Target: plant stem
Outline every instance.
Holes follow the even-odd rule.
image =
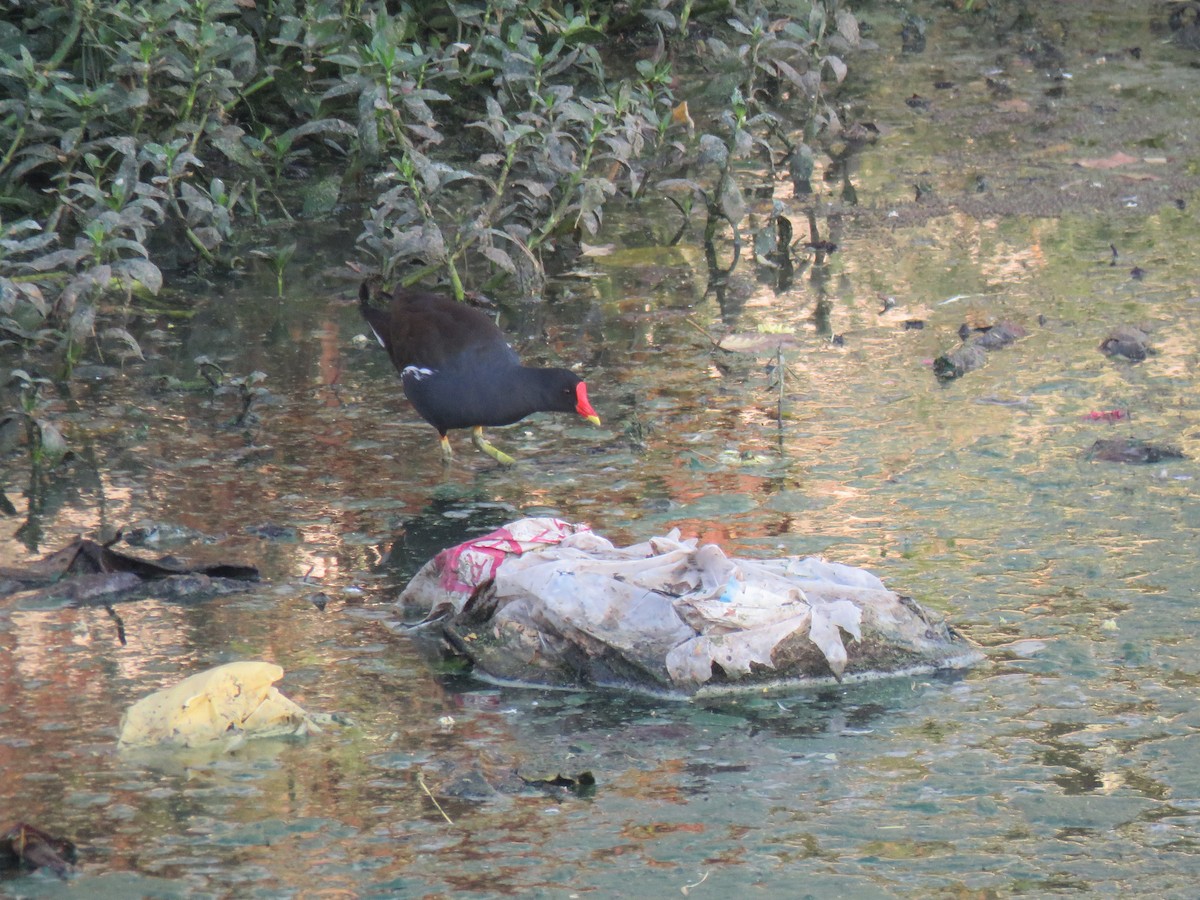
[[[84,4],[76,2],[71,4],[73,8],[72,19],[67,31],[55,52],[45,64],[45,71],[53,71],[58,69],[62,64],[78,39],[82,25],[82,8]]]
[[[24,136],[26,132],[26,125],[22,124],[17,130],[12,140],[8,149],[2,158],[0,158],[0,175],[7,168],[16,152],[22,144]]]
[[[590,130],[589,139],[580,164],[572,174],[568,184],[562,192],[556,207],[538,232],[529,242],[530,249],[536,249],[559,225],[574,201],[575,190],[582,182],[587,173],[602,127],[597,121]]]

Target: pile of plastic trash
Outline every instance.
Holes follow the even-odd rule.
[[[457,653],[469,659],[480,673],[502,680],[555,685],[611,685],[686,694],[753,687],[775,682],[807,682],[878,677],[966,667],[984,658],[980,652],[939,617],[887,588],[868,571],[811,557],[752,560],[729,558],[717,545],[680,540],[678,530],[629,547],[617,547],[585,526],[548,518],[526,518],[436,555],[413,579],[398,600],[407,610],[429,610],[420,627],[433,630]]]

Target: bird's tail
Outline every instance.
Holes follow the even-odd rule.
[[[359,308],[361,314],[370,327],[376,338],[383,347],[390,352],[386,337],[390,331],[390,317],[388,312],[371,304],[372,282],[364,279],[359,291]]]

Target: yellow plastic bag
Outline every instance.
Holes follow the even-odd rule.
[[[305,710],[279,692],[273,685],[283,677],[284,671],[279,665],[261,661],[243,661],[224,665],[192,675],[173,687],[161,690],[141,699],[127,710],[121,721],[119,744],[121,749],[159,745],[195,747],[256,737],[273,737],[304,734],[321,730]]]

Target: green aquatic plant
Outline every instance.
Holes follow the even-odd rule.
[[[281,298],[284,296],[284,273],[297,249],[297,242],[292,242],[261,250],[255,251],[254,255],[267,261],[275,275],[276,281],[277,296]]]
[[[728,19],[734,42],[712,36],[706,40],[718,75],[714,82],[729,87],[728,103],[714,115],[712,127],[699,134],[693,169],[686,177],[667,178],[658,183],[687,221],[697,203],[705,211],[704,244],[713,275],[726,274],[737,264],[743,245],[743,227],[752,209],[751,196],[774,197],[776,182],[786,170],[799,197],[810,193],[816,142],[827,143],[841,134],[844,127],[833,99],[835,89],[845,78],[848,70],[841,54],[861,45],[856,18],[837,2],[812,4],[806,21],[773,17],[763,3],[737,8]],[[773,206],[751,224],[756,260],[790,270],[791,223]],[[725,231],[733,255],[727,267],[717,266],[716,244]]]
[[[24,438],[28,453],[31,471],[37,475],[41,473],[46,465],[58,462],[68,451],[68,444],[56,423],[52,420],[46,391],[54,386],[50,379],[36,375],[22,369],[13,369],[9,374],[9,385],[15,389],[18,400],[18,410],[4,417],[8,425],[10,438],[15,440],[20,424],[24,424]]]
[[[400,267],[415,266],[410,281],[436,271],[445,273],[458,296],[463,292],[462,268],[476,260],[535,292],[544,276],[546,258],[571,247],[577,236],[595,234],[602,224],[604,204],[620,191],[622,171],[629,173],[628,193],[637,192],[639,159],[655,145],[672,99],[636,71],[616,80],[609,74],[597,44],[603,37],[603,21],[581,15],[551,15],[534,3],[537,15],[526,17],[516,5],[496,4],[493,15],[460,17],[455,42],[437,53],[371,53],[354,62],[353,75],[361,90],[369,89],[377,127],[369,132],[376,140],[390,139],[389,165],[379,177],[380,192],[358,241],[388,277]],[[461,131],[472,141],[466,153],[453,143]]]
[[[690,180],[707,213],[705,238],[717,242],[724,222],[736,247],[747,212],[749,178],[773,179],[781,165],[812,158],[811,142],[840,124],[829,92],[846,74],[843,52],[858,39],[854,18],[834,0],[783,10],[764,3],[731,6],[669,1],[553,5],[534,0],[492,0],[480,6],[448,0],[397,5],[343,0],[246,4],[233,0],[53,1],[0,12],[0,340],[22,348],[57,338],[68,374],[98,329],[81,309],[116,295],[125,311],[162,290],[164,269],[236,270],[259,238],[253,227],[354,211],[359,249],[391,281],[443,277],[457,293],[505,280],[536,296],[549,270],[571,264],[585,240],[597,239],[613,202],[662,202],[673,178]],[[265,248],[280,294],[287,254]],[[712,126],[697,130],[685,101]],[[709,82],[729,88],[721,96],[703,94]]]

